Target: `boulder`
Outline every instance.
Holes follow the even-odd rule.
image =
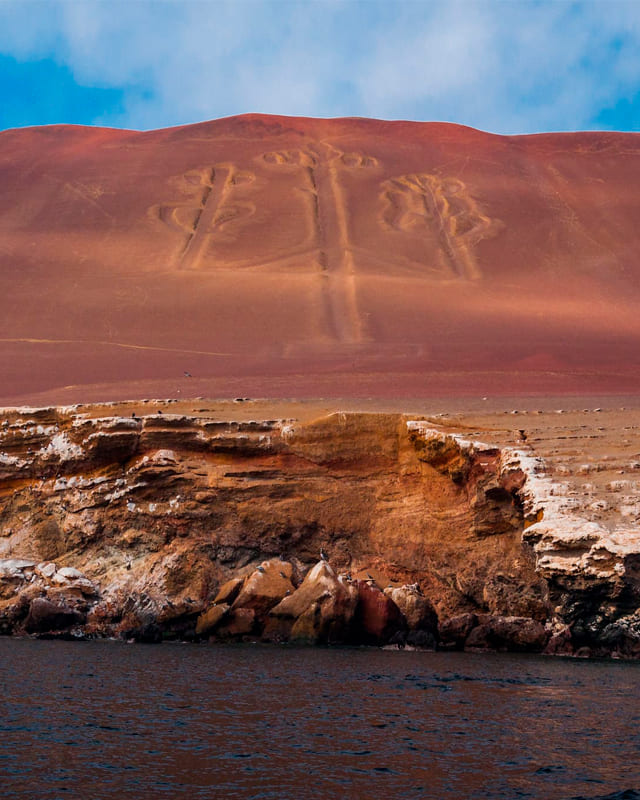
[[[75,625],[82,624],[85,618],[79,611],[63,603],[55,603],[43,597],[36,597],[31,602],[29,612],[24,624],[25,630],[29,633],[42,633],[66,630]]]
[[[57,574],[70,581],[79,579],[86,580],[86,578],[84,574],[78,570],[72,567],[63,567],[58,570]]]
[[[29,562],[19,559],[2,559],[0,562],[0,600],[10,599],[14,597],[16,592],[20,591],[20,586],[33,577],[33,573],[30,571],[33,566],[33,562]],[[25,570],[30,570],[25,575]]]
[[[248,576],[232,605],[233,609],[245,608],[253,610],[256,618],[260,620],[286,596],[294,592],[295,588],[291,580],[293,570],[291,564],[277,559],[272,559],[264,562]]]
[[[476,614],[470,613],[464,613],[449,618],[439,623],[438,633],[440,642],[440,646],[446,649],[462,649],[466,640],[473,628],[477,625],[478,621]]]
[[[421,592],[416,584],[385,589],[385,594],[392,600],[399,609],[404,617],[409,631],[427,631],[437,637],[438,619],[437,614],[432,604]]]
[[[4,636],[16,632],[22,632],[24,629],[24,623],[29,613],[32,601],[37,597],[41,597],[41,588],[31,585],[7,602],[0,601],[0,630]]]
[[[35,562],[22,559],[0,559],[0,577],[14,578],[24,579],[24,570],[32,570],[35,566]]]
[[[479,624],[470,633],[465,642],[465,650],[490,650],[520,652],[543,652],[551,635],[540,622],[524,617],[509,617],[484,615],[478,618]]]
[[[223,583],[214,599],[214,603],[219,604],[229,604],[233,603],[240,591],[245,581],[245,579],[241,577],[235,577]]]
[[[350,639],[353,618],[357,602],[357,587],[345,579],[337,577],[332,567],[326,561],[320,561],[311,569],[298,589],[284,599],[272,609],[263,635],[265,639],[278,640],[282,639],[308,643],[336,643],[345,642]]]
[[[551,632],[550,637],[543,652],[548,655],[570,656],[574,654],[574,649],[571,632],[569,626],[560,626],[558,630]]]
[[[57,570],[55,562],[40,562],[35,568],[35,572],[41,577],[45,579],[51,579],[55,575]]]
[[[407,623],[401,611],[392,599],[369,581],[357,581],[358,600],[353,627],[354,641],[363,644],[378,645],[387,644],[397,633],[407,631]]]
[[[76,580],[71,583],[71,588],[80,592],[83,597],[97,597],[100,593],[99,588],[88,579],[86,578],[82,578]]]
[[[599,639],[599,643],[607,653],[612,653],[619,657],[640,659],[640,609],[633,614],[623,617],[606,626]]]
[[[226,615],[230,607],[227,603],[221,603],[212,606],[198,617],[195,631],[197,636],[206,636],[213,632]]]
[[[247,637],[255,634],[256,623],[255,612],[249,608],[231,608],[222,622],[216,629],[215,634],[217,638],[228,639],[233,639]]]

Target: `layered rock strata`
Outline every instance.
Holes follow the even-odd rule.
[[[120,637],[142,641],[159,641],[166,638],[360,644],[640,656],[640,535],[633,531],[610,532],[579,518],[544,472],[544,464],[526,451],[467,441],[428,422],[394,414],[337,413],[303,425],[290,420],[226,422],[211,418],[164,413],[152,407],[143,416],[110,415],[106,405],[101,417],[83,407],[5,410],[0,425],[0,632],[10,634]]]

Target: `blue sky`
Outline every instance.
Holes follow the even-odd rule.
[[[0,0],[0,128],[56,123],[79,123],[142,129],[171,126],[247,112],[319,116],[359,116],[452,121],[499,133],[593,129],[640,130],[640,0],[252,0]]]

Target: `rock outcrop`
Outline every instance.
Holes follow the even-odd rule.
[[[6,409],[0,422],[0,632],[10,634],[122,637],[139,641],[159,641],[166,638],[341,643],[640,656],[640,533],[629,531],[608,532],[578,518],[544,472],[544,465],[526,452],[467,441],[430,423],[396,414],[334,414],[306,424],[283,420],[226,423],[211,418],[152,413],[133,417],[109,416],[108,408]]]
[[[329,564],[322,559],[308,573],[297,590],[285,598],[271,611],[271,618],[265,634],[267,638],[318,644],[328,644],[351,641],[352,636],[352,623],[358,599],[357,589],[351,582],[337,576]]]

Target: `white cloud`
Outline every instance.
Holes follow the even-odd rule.
[[[327,116],[351,114],[390,118],[445,119],[502,133],[593,127],[600,111],[640,92],[640,0],[596,0],[581,2],[558,0],[385,0],[234,0],[194,0],[39,2],[5,0],[0,3],[0,51],[20,59],[52,57],[68,66],[81,85],[124,88],[124,115],[96,120],[103,123],[145,128],[183,123],[246,111]]]

